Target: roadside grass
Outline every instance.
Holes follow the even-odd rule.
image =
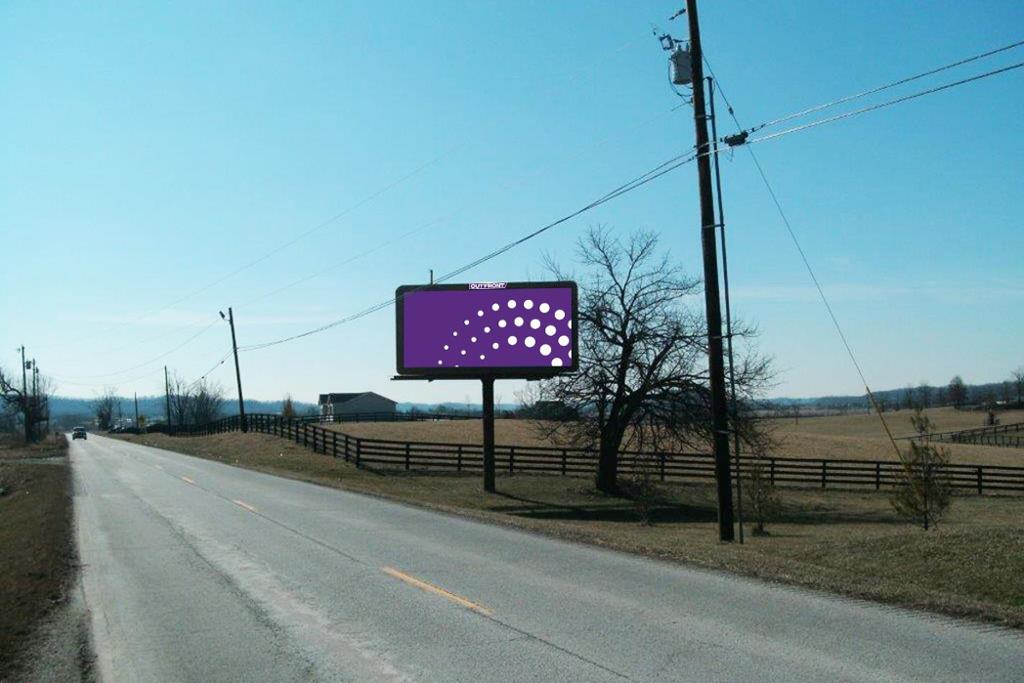
[[[1024,501],[1024,497],[957,497],[949,515],[938,529],[926,533],[895,515],[884,493],[782,488],[783,507],[778,519],[769,523],[769,537],[748,537],[743,545],[717,542],[713,486],[701,484],[661,484],[653,508],[653,526],[641,523],[635,501],[598,494],[589,479],[534,475],[498,476],[498,495],[483,494],[479,474],[461,475],[371,471],[302,448],[286,440],[267,435],[229,433],[205,437],[173,438],[158,434],[121,437],[128,440],[274,474],[378,496],[603,547],[871,600],[1024,628]]]
[[[18,659],[24,652],[36,629],[52,607],[64,600],[68,580],[72,573],[74,558],[70,480],[70,468],[67,462],[67,442],[61,433],[43,443],[27,447],[0,440],[0,595],[0,680],[16,679],[20,670]]]

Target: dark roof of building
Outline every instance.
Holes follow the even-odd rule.
[[[347,402],[361,396],[372,394],[379,396],[373,392],[357,392],[353,393],[328,393],[319,395],[319,404],[339,404]],[[396,402],[380,395],[379,397],[394,403]]]

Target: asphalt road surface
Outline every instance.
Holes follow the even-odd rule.
[[[1024,679],[1024,639],[1013,633],[604,551],[92,435],[71,445],[84,595],[101,679],[109,681],[644,681],[1019,681]]]

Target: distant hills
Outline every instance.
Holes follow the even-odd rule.
[[[856,410],[870,407],[866,394],[795,398],[785,397],[762,400],[761,404],[767,408],[793,408],[827,410]],[[92,417],[95,399],[55,396],[50,399],[51,416],[55,418],[70,417]],[[967,385],[969,404],[980,404],[990,399],[1001,402],[1007,396],[1016,401],[1016,390],[1009,383],[998,382],[972,385]],[[400,402],[397,409],[401,412],[462,413],[480,411],[480,404],[460,402],[427,403],[411,402]],[[165,400],[162,395],[139,397],[139,413],[154,421],[161,421],[165,414]],[[906,405],[908,389],[875,390],[874,396],[889,409]],[[245,410],[252,413],[281,413],[283,400],[266,401],[246,399]],[[319,409],[315,403],[292,401],[298,415],[317,414]],[[134,400],[130,397],[120,398],[120,412],[125,417],[134,417]],[[937,386],[930,389],[932,405],[941,403],[945,386]],[[495,406],[497,411],[514,411],[521,407],[518,403],[503,403]],[[227,401],[224,412],[231,414],[237,412],[234,402]],[[920,391],[919,387],[913,387],[914,392]]]
[[[780,398],[766,399],[761,403],[774,407],[794,407],[836,410],[851,409],[867,409],[871,407],[866,393],[859,395],[828,396],[804,398]],[[967,404],[981,404],[991,400],[998,402],[1008,398],[1012,401],[1016,401],[1016,390],[1008,382],[1001,382],[967,385]],[[906,406],[908,388],[872,391],[877,401],[890,408]],[[948,403],[943,398],[947,388],[945,384],[941,386],[930,386],[930,404]],[[908,389],[919,395],[920,388],[916,386]]]
[[[49,402],[51,418],[69,417],[91,417],[94,412],[95,399],[90,399],[53,396]],[[166,413],[165,396],[140,396],[138,400],[140,415],[144,415],[151,421],[162,421]],[[280,413],[283,400],[270,401],[248,400],[245,401],[245,411],[255,413]],[[120,414],[126,417],[134,417],[135,404],[132,397],[119,398]],[[298,414],[315,413],[319,411],[316,404],[292,401]],[[226,406],[226,413],[237,413],[237,403],[231,400]],[[115,409],[116,417],[119,409]]]

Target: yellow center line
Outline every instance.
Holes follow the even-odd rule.
[[[233,503],[251,512],[256,513],[258,512],[256,508],[240,500],[232,499]]]
[[[181,479],[187,483],[194,485],[196,484],[196,482],[190,478],[186,476],[182,476]]]
[[[385,573],[410,585],[445,598],[463,607],[491,617],[492,611],[461,596],[454,594],[439,587],[416,578],[398,570],[390,567],[382,567],[381,570]]]

